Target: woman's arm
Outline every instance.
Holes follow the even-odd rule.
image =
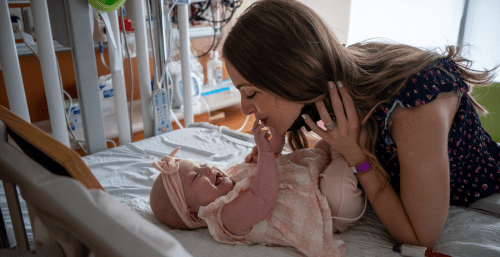
[[[374,170],[363,173],[358,178],[375,211],[391,234],[398,242],[417,245],[423,245],[430,248],[434,245],[444,225],[449,205],[449,167],[447,143],[448,135],[455,114],[458,98],[442,98],[418,107],[402,110],[394,120],[392,127],[392,136],[397,145],[401,171],[401,199],[395,192],[390,185],[382,188],[384,183]],[[336,88],[334,82],[329,82],[330,95],[337,122],[336,128],[325,132],[313,122],[308,115],[304,116],[305,122],[333,148],[342,154],[351,166],[358,165],[368,159],[357,142],[359,138],[362,146],[366,139],[366,134],[359,136],[360,130],[359,119],[352,99],[347,89],[338,82]],[[326,110],[322,100],[315,103],[323,121],[329,125],[333,121]]]
[[[254,135],[256,143],[259,149],[259,161],[257,165],[257,173],[252,183],[250,190],[244,192],[238,197],[222,208],[222,221],[224,226],[227,230],[235,235],[245,235],[249,233],[254,225],[261,221],[267,216],[274,206],[278,198],[279,188],[279,174],[275,156],[272,151],[270,142],[266,137],[268,131],[261,131],[263,125],[256,126],[255,123],[252,131]]]
[[[431,249],[436,242],[443,228],[449,210],[449,187],[448,134],[455,114],[458,98],[450,97],[435,100],[419,107],[404,109],[395,117],[392,127],[392,138],[396,142],[400,168],[400,198],[389,185],[381,192],[378,198],[374,199],[381,184],[375,172],[368,172],[357,176],[371,202],[375,211],[383,223],[398,242],[425,246]]]
[[[439,98],[422,106],[402,110],[395,118],[392,127],[392,137],[397,146],[400,168],[400,175],[401,201],[420,245],[431,248],[436,242],[443,228],[449,210],[450,186],[448,148],[448,136],[456,111],[456,107],[459,101],[458,97]]]

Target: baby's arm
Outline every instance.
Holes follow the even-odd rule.
[[[321,139],[320,140],[316,142],[313,148],[318,148],[324,150],[329,156],[331,155],[331,151],[330,146],[325,140]]]
[[[277,135],[272,127],[268,127],[272,135],[272,137],[270,141],[271,145],[271,148],[274,154],[276,155],[281,153],[284,147],[285,141],[285,135]],[[252,150],[252,152],[248,155],[246,157],[244,161],[244,163],[258,163],[258,153],[257,144]]]
[[[225,228],[234,235],[245,235],[249,233],[254,225],[265,219],[276,203],[279,191],[279,174],[275,156],[272,151],[269,139],[266,139],[267,131],[261,131],[264,125],[258,125],[258,121],[256,121],[252,130],[257,145],[259,149],[259,160],[257,166],[257,173],[249,190],[242,193],[235,199],[222,208],[222,221]]]
[[[320,176],[320,190],[326,197],[331,211],[332,217],[337,217],[351,219],[353,219],[349,221],[338,219],[333,219],[333,232],[344,232],[348,227],[353,225],[357,222],[358,218],[363,212],[365,201],[364,195],[361,189],[357,187],[358,182],[356,177],[350,169],[349,165],[343,155],[334,149],[332,150],[327,142],[322,139],[315,144],[314,148],[324,149],[331,156],[332,161]]]

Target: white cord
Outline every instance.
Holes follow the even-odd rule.
[[[250,115],[247,115],[247,117],[244,123],[241,128],[236,131],[241,132],[245,127],[249,119]]]
[[[117,147],[115,142],[112,140],[106,140],[107,142],[111,142],[113,145],[115,149]]]
[[[171,108],[170,111],[170,112],[176,123],[179,127],[180,129],[184,129],[184,128],[179,121],[173,112]]]
[[[168,43],[167,56],[165,62],[165,68],[162,73],[159,79],[158,83],[159,87],[162,87],[164,76],[165,78],[168,69],[167,68],[169,62],[170,56],[170,43],[172,31],[172,28],[170,20],[170,14],[173,9],[177,3],[179,1],[177,0],[173,2],[172,6],[168,11],[166,15],[168,18],[167,17],[167,21],[169,28]],[[168,85],[168,82],[167,85],[165,88],[167,89]]]
[[[158,75],[156,71],[156,62],[157,64],[156,57],[155,45],[154,43],[152,31],[153,27],[151,20],[152,19],[151,15],[152,16],[150,5],[150,1],[148,0],[146,6],[147,4],[147,7],[148,17],[147,17],[149,25],[149,32],[151,47],[153,54],[153,67],[155,67],[155,69],[153,69],[153,74],[154,82],[157,83],[158,83]]]
[[[73,104],[73,101],[71,96],[63,88],[63,83],[61,73],[60,71],[58,59],[56,58],[57,65],[61,91],[63,94],[63,103],[64,101],[64,94],[68,97],[70,104],[67,112],[64,112],[66,120],[66,124],[71,136],[75,142],[79,145],[86,155],[87,153],[85,147],[81,144],[86,142],[83,140],[78,140],[71,127],[69,124],[70,123],[69,118],[71,112],[71,108]],[[39,60],[39,56],[38,54],[27,42],[24,37],[25,36],[21,34],[23,38],[23,40],[26,45],[35,55]],[[112,143],[114,147],[116,147],[116,143],[114,141],[110,140],[105,140]],[[63,108],[65,108],[64,105]]]
[[[373,245],[385,248],[393,249],[393,246],[390,246],[384,245],[368,242],[352,240],[350,240],[340,239],[345,242],[359,243]]]
[[[107,64],[104,58],[103,49],[101,52],[102,47],[102,43],[100,41],[100,55],[102,63],[106,69],[107,68],[109,71],[110,69],[110,68]]]
[[[31,36],[31,35],[27,34],[28,33],[21,32],[21,36],[25,45],[33,52],[35,56],[39,59],[39,54],[34,50],[35,49],[31,47],[33,46],[29,46],[31,45],[27,43],[28,40],[24,37],[27,35],[29,35],[30,37],[30,42],[34,41],[33,40]]]
[[[206,106],[209,117],[209,122],[210,124],[211,117],[210,110],[208,105],[204,99],[202,98],[204,97],[200,97],[200,98],[204,104]]]
[[[130,72],[129,70],[130,76],[130,95],[129,116],[130,134],[132,137],[133,133],[133,128],[132,130],[133,124],[132,117],[134,88],[133,73],[132,64],[130,54],[130,50],[128,44],[126,32],[124,22],[124,9],[123,5],[120,9],[121,15],[120,14],[121,19],[120,19],[122,27],[122,31],[124,38],[125,45],[129,66]],[[121,48],[119,51],[121,55]]]
[[[85,147],[79,141],[71,128],[69,118],[71,111],[71,107],[73,103],[72,98],[63,88],[62,86],[62,82],[61,83],[61,89],[63,93],[63,94],[67,96],[70,102],[70,104],[67,112],[65,112],[66,122],[68,130],[74,141],[77,142],[77,143],[83,151],[87,154]],[[60,73],[61,72],[59,72],[60,80],[62,81]],[[63,97],[63,103],[64,101],[64,95]],[[60,65],[58,64],[57,64],[58,66]],[[59,70],[59,66],[58,69]]]
[[[69,109],[68,107],[68,112],[64,112],[66,120],[66,124],[71,136],[72,136],[74,140],[78,143],[82,150],[86,153],[86,150],[83,145],[79,142],[78,141],[76,136],[72,130],[69,124],[69,116],[71,111],[71,107],[73,103],[71,96],[63,89],[63,83],[61,73],[60,71],[58,59],[56,57],[56,63],[58,70],[58,74],[60,83],[59,83],[61,91],[64,94],[69,98],[70,104]],[[28,48],[32,51],[37,58],[38,59],[40,58],[38,53],[28,44],[24,34],[22,32],[21,35],[22,39],[23,37],[23,41]],[[64,101],[64,95],[63,97],[63,103]],[[65,108],[65,106],[62,107]]]
[[[247,144],[241,144],[230,140],[226,138],[225,137],[222,132],[222,128],[224,127],[231,130],[231,129],[225,126],[220,126],[218,130],[222,138],[223,139],[231,143],[237,144],[242,146],[249,147],[249,145]]]

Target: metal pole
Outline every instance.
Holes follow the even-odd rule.
[[[464,2],[464,6],[463,13],[460,24],[459,35],[458,34],[457,46],[462,48],[464,35],[467,15],[469,3],[469,0],[465,0]]]
[[[181,65],[182,73],[183,95],[184,117],[184,123],[187,128],[190,124],[194,123],[194,119],[192,107],[192,96],[190,63],[189,62],[190,55],[189,53],[190,49],[189,28],[188,12],[189,4],[183,3],[178,5],[179,23],[180,43]]]
[[[131,143],[130,124],[129,116],[128,115],[127,100],[124,75],[122,49],[120,41],[120,32],[118,22],[118,11],[116,10],[108,13],[114,38],[114,44],[108,42],[108,47],[110,59],[110,64],[112,76],[112,81],[117,124],[119,136],[119,141],[121,145]],[[106,31],[109,40],[111,36],[109,27]]]
[[[89,16],[89,5],[87,1],[81,0],[65,0],[66,14],[69,36],[72,52],[76,81],[81,109],[82,120],[88,155],[94,153],[107,149],[106,140],[104,129],[104,124],[101,109],[98,84],[94,45],[92,37]]]
[[[140,85],[140,89],[142,112],[144,135],[147,138],[154,136],[154,122],[149,113],[150,103],[151,97],[152,95],[149,58],[145,18],[144,14],[145,12],[145,5],[144,1],[133,0],[131,3],[130,13],[132,13],[135,31],[137,54],[138,68]]]
[[[14,36],[11,23],[7,0],[2,0],[0,3],[0,60],[2,64],[3,74],[5,84],[10,108],[11,111],[28,122],[31,123],[24,87]]]
[[[156,50],[154,50],[156,60],[155,74],[158,79],[155,83],[155,90],[157,89],[156,86],[160,80],[164,81],[163,86],[166,91],[167,95],[167,99],[170,99],[170,92],[168,88],[168,78],[160,78],[167,66],[167,48],[165,38],[165,21],[164,0],[151,0],[153,9],[153,16],[155,36],[153,45]],[[167,115],[169,116],[171,108],[171,104],[168,100],[168,107]],[[149,0],[147,1],[149,5]]]
[[[51,125],[54,138],[68,147],[70,147],[65,115],[64,112],[63,97],[61,93],[62,81],[59,81],[59,76],[53,42],[52,32],[50,27],[50,23],[47,4],[46,0],[31,0],[30,2],[32,15],[33,15],[35,30],[38,36],[37,41],[38,51],[43,78]]]

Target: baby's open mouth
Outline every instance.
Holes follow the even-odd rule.
[[[216,176],[215,185],[217,186],[221,183],[224,178],[220,173],[217,173]]]

